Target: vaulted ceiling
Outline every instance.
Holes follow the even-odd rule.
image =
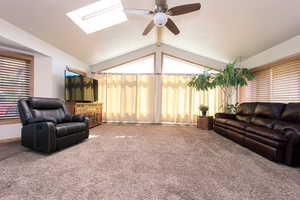
[[[201,2],[202,8],[200,12],[174,17],[173,18],[181,31],[181,35],[176,36],[164,29],[162,41],[167,44],[198,54],[216,59],[222,61],[230,61],[238,57],[249,57],[269,48],[286,40],[300,34],[300,0],[294,0],[285,1],[279,0],[228,0],[224,1],[216,0],[168,0],[169,7],[189,3]],[[0,0],[0,17],[47,42],[84,61],[89,64],[95,64],[103,61],[132,51],[153,44],[156,40],[155,31],[152,31],[147,37],[142,36],[142,32],[150,20],[150,16],[128,16],[129,20],[125,22],[95,33],[87,35],[68,18],[66,17],[66,13],[97,1],[95,0],[22,0]],[[125,8],[140,8],[153,9],[155,0],[122,0],[123,4]]]

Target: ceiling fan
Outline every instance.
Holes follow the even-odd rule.
[[[146,15],[150,15],[153,16],[153,19],[144,30],[143,35],[147,35],[154,27],[155,25],[160,28],[166,26],[173,34],[178,35],[180,32],[178,28],[171,18],[170,20],[169,16],[176,16],[185,14],[199,10],[200,10],[201,6],[201,4],[199,3],[189,4],[178,6],[168,9],[167,1],[165,0],[155,0],[155,4],[156,4],[154,11],[142,9],[124,9],[124,12],[130,14]]]

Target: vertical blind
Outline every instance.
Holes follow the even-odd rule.
[[[11,119],[18,118],[17,101],[21,98],[25,98],[30,96],[31,90],[31,63],[28,61],[0,56],[0,120],[5,119]]]
[[[248,86],[240,88],[240,102],[280,102],[284,103],[293,102],[300,102],[300,60],[294,60],[296,61],[291,61],[284,64],[276,65],[266,69],[259,71],[255,72],[255,79],[249,82]]]

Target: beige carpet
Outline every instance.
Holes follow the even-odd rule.
[[[49,156],[44,155],[28,150],[12,155],[5,159],[0,161],[0,200],[20,199],[33,200],[37,199],[46,200],[57,200],[61,199],[70,200],[82,200],[87,199],[108,200],[194,200],[198,199],[225,200],[235,199],[240,200],[246,199],[265,200],[300,200],[300,169],[292,168],[274,163],[212,132],[201,131],[193,127],[153,126],[129,126],[103,125],[92,130],[90,139],[82,143]]]

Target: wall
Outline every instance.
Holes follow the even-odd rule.
[[[252,68],[260,66],[274,62],[286,57],[293,55],[294,55],[300,52],[300,35],[299,35],[295,37],[275,46],[269,49],[249,58],[242,63],[242,66],[249,68]]]
[[[43,41],[15,26],[0,18],[0,33],[1,43],[10,45],[10,47],[5,46],[1,48],[5,48],[17,52],[28,54],[34,56],[35,67],[34,82],[34,96],[45,97],[53,97],[64,98],[64,71],[67,65],[68,66],[82,71],[89,72],[90,67],[87,64],[60,50]],[[19,137],[21,133],[21,124],[9,124],[7,125],[0,125],[1,132],[0,133],[0,140],[5,139]]]

